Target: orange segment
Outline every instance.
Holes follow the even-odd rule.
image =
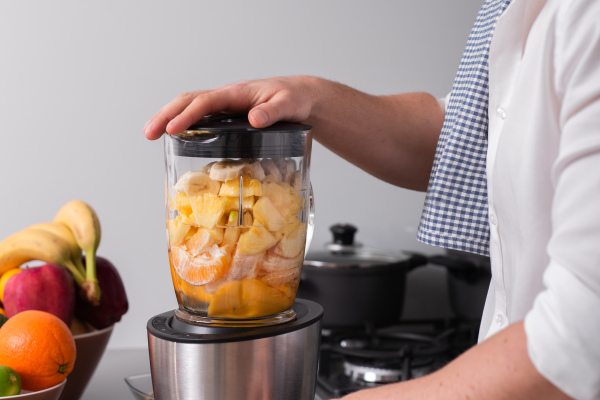
[[[187,282],[193,285],[202,285],[212,281],[222,276],[227,269],[229,261],[229,257],[227,253],[216,245],[214,245],[203,252],[194,256],[179,247],[172,247],[171,251],[173,266],[178,275]]]
[[[241,319],[259,317],[270,315],[284,311],[291,307],[293,301],[282,292],[256,279],[243,279],[245,280],[229,282],[222,287],[214,294],[211,302],[208,308],[208,317],[215,317]]]
[[[196,256],[206,251],[215,244],[214,237],[208,230],[204,229],[198,229],[196,233],[188,240],[185,242],[185,246],[189,255]]]

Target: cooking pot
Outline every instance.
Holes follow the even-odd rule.
[[[376,249],[364,247],[353,240],[358,228],[348,224],[338,224],[329,228],[333,234],[333,243],[328,244],[325,251],[308,253],[305,258],[297,297],[309,299],[322,305],[325,311],[322,321],[323,328],[333,329],[340,328],[381,327],[397,323],[400,318],[404,302],[406,273],[414,268],[427,263],[427,258],[417,254],[401,257]]]
[[[447,278],[448,291],[452,310],[458,317],[469,320],[476,320],[481,319],[486,298],[491,278],[491,266],[489,257],[447,249],[445,255],[436,255],[427,257],[429,264],[445,267],[448,273]]]

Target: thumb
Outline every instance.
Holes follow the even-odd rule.
[[[267,127],[279,121],[300,122],[308,118],[310,111],[310,104],[306,101],[302,101],[297,98],[294,98],[280,91],[268,101],[260,104],[250,110],[248,114],[249,121],[254,128],[262,128]]]

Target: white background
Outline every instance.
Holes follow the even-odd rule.
[[[162,140],[151,142],[144,138],[141,127],[156,111],[180,92],[217,86],[235,81],[280,75],[309,74],[332,79],[376,95],[425,90],[440,98],[450,91],[463,48],[481,0],[247,1],[19,1],[0,1],[0,135],[0,239],[34,223],[51,220],[62,204],[76,197],[94,206],[101,220],[103,235],[98,254],[110,259],[120,270],[129,298],[130,310],[116,327],[108,347],[146,346],[145,324],[151,316],[176,307],[168,265],[164,215],[164,165]],[[370,176],[316,144],[313,148],[311,175],[316,199],[316,228],[311,250],[317,250],[330,240],[329,226],[337,222],[349,222],[359,227],[357,241],[391,251],[414,250],[430,253],[440,251],[416,242],[415,235],[425,195],[391,186]]]

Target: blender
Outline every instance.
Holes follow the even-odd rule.
[[[211,399],[287,399],[314,400],[323,308],[315,302],[296,298],[305,253],[312,235],[314,210],[309,172],[312,139],[309,126],[281,121],[267,128],[257,129],[250,125],[246,116],[220,114],[206,117],[181,134],[164,136],[166,172],[166,225],[170,270],[179,308],[155,316],[148,321],[147,327],[152,381],[155,399]]]

